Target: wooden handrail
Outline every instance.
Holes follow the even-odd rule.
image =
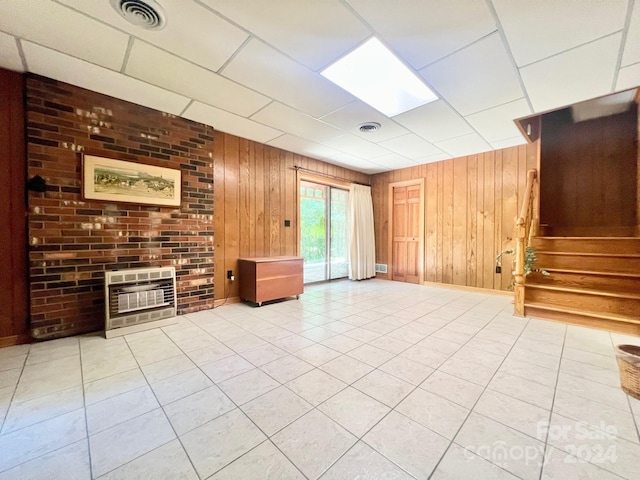
[[[516,220],[515,225],[515,240],[516,244],[515,253],[514,290],[514,314],[524,316],[524,307],[525,261],[526,250],[535,231],[533,225],[536,220],[533,217],[533,205],[534,185],[537,178],[537,172],[534,168],[527,172],[527,180],[525,190],[525,194],[519,215]]]
[[[516,225],[524,225],[526,220],[533,195],[533,187],[535,182],[537,178],[537,170],[531,168],[527,173],[527,180],[525,190],[525,195],[523,203],[520,210],[520,214],[516,221]]]

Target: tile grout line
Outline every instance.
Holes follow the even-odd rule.
[[[7,409],[0,423],[0,436],[5,435],[4,429],[6,421],[14,401],[15,396],[23,374],[27,359],[29,355],[31,349],[29,345],[29,348],[22,364],[21,370],[17,380],[14,386],[12,392],[11,397],[8,402]]]
[[[552,419],[553,417],[558,384],[562,366],[562,355],[564,352],[568,330],[566,324],[564,330],[563,341],[561,351],[560,360],[556,374],[551,405],[546,432],[544,443],[542,460],[542,464],[539,476],[538,475],[539,480],[542,480],[542,476],[544,471],[545,461],[548,445],[549,435],[551,428]]]
[[[58,451],[83,440],[78,440],[78,441],[70,443],[19,463],[7,469],[0,471],[0,473],[8,471],[57,451]],[[76,411],[80,408],[68,412],[56,415],[8,432],[0,434],[0,437],[32,427],[45,422]],[[82,384],[81,386],[83,393],[83,407],[81,407],[85,413],[85,432],[86,436],[88,453],[89,453],[88,436],[86,418],[86,410],[84,407],[84,390]],[[13,398],[17,390],[18,382],[15,389],[2,425],[4,429],[4,422],[8,416],[9,410],[13,403]],[[26,365],[26,361],[31,350],[29,347],[29,349],[19,378],[21,378],[24,370],[28,365]],[[41,398],[51,394],[47,394],[36,397],[33,399],[17,403],[23,403]],[[63,390],[51,393],[54,394],[62,391],[69,390],[76,387],[72,386]],[[82,378],[82,367],[80,359],[80,366],[81,380]],[[90,455],[89,457],[89,464],[91,472],[91,469]],[[78,342],[78,350],[79,348],[79,340]],[[39,362],[34,365],[44,362]]]
[[[230,411],[217,416],[202,424],[182,434],[185,435],[221,417],[232,411],[237,409],[265,436],[265,440],[259,443],[247,451],[243,453],[226,464],[206,478],[209,478],[216,474],[239,459],[247,453],[253,450],[267,441],[270,441],[274,446],[296,469],[302,473],[296,465],[285,455],[271,439],[241,408],[222,388],[220,388],[219,384],[211,379],[200,367],[196,365],[196,368],[211,381],[214,386],[220,390],[225,397],[229,399],[229,401],[236,407]],[[182,447],[197,475],[201,478],[187,450],[184,446],[180,437],[175,430],[170,420],[164,411],[164,406],[158,401],[159,404],[166,416],[169,423],[174,431],[174,432]],[[163,331],[164,335],[165,335],[175,344],[178,349],[180,349],[183,354],[189,358],[187,353],[168,335]],[[190,394],[191,395],[198,392],[211,387],[209,386],[197,391]],[[176,401],[180,400],[189,396],[190,395],[185,396],[175,400]],[[225,381],[243,374],[241,373],[235,376],[225,380]],[[153,392],[153,389],[149,383],[148,384],[155,396],[155,392]],[[212,335],[205,331],[205,333],[215,339]],[[219,342],[224,343],[217,339],[215,340]],[[254,368],[260,368],[258,367],[254,365]],[[245,359],[247,362],[252,363],[247,360]],[[188,320],[193,323],[189,318]],[[172,401],[168,404],[173,403]],[[302,475],[307,478],[304,474]],[[213,361],[209,363],[214,363]],[[244,374],[248,372],[243,372]],[[267,372],[262,372],[265,373]],[[146,380],[146,375],[145,378]],[[156,399],[157,401],[157,396]]]
[[[81,385],[82,391],[82,399],[83,409],[85,424],[85,429],[88,459],[89,463],[89,470],[90,478],[94,478],[93,471],[93,466],[92,462],[90,441],[89,434],[89,428],[87,412],[86,398],[84,384],[84,372],[82,358],[82,352],[81,343],[78,338],[78,346],[80,366]]]
[[[384,405],[391,409],[367,430],[363,435],[359,437],[355,444],[353,445],[324,470],[322,474],[324,474],[353,448],[357,443],[361,441],[379,455],[384,458],[388,461],[395,465],[410,476],[415,478],[410,472],[406,471],[403,467],[399,465],[379,451],[374,447],[362,439],[370,432],[387,417],[393,412],[394,412],[423,427],[446,440],[449,440],[442,435],[432,430],[419,422],[408,417],[401,412],[396,409],[401,403],[413,393],[421,387],[419,386],[438,370],[439,367],[435,369],[423,364],[419,364],[428,368],[432,368],[433,371],[421,382],[413,388],[413,389],[403,396],[398,401],[393,407],[389,407],[389,405],[385,404],[379,400],[372,397],[368,394],[360,390],[353,386],[359,379],[355,381],[348,385],[348,387],[354,388],[361,393]],[[400,356],[405,351],[412,347],[417,345],[425,339],[430,337],[434,333],[445,328],[448,325],[454,322],[458,318],[468,312],[474,307],[470,307],[462,313],[455,318],[447,320],[447,323],[442,326],[436,330],[426,337],[413,344],[409,347],[401,352],[397,354],[392,358],[387,361],[390,361]],[[448,359],[452,357],[464,346],[472,339],[473,339],[478,332],[483,329],[480,329],[463,344],[454,352],[449,355],[446,360],[441,363],[441,365],[445,363]],[[447,448],[434,468],[432,474],[436,470],[438,465],[448,450]],[[340,393],[343,389],[338,392],[319,404],[318,407],[324,403]],[[330,417],[327,417],[331,420],[335,422],[344,429],[351,433],[348,429]],[[416,319],[405,324],[397,328],[402,328],[407,325],[418,320]],[[491,322],[498,314],[496,313],[487,323],[487,324]],[[378,367],[374,367],[373,371],[378,370]],[[369,375],[372,372],[369,372],[362,377]],[[406,383],[411,384],[404,380],[400,379]],[[386,372],[380,370],[381,372],[386,373]],[[446,306],[445,304],[440,307]],[[321,410],[320,412],[324,414]],[[426,316],[426,314],[422,316]]]
[[[267,437],[273,444],[273,442],[271,439],[271,438],[272,437],[283,430],[296,421],[302,418],[308,414],[312,411],[318,409],[319,413],[329,418],[329,420],[334,422],[350,434],[353,435],[351,431],[350,431],[342,425],[330,417],[329,417],[320,410],[319,411],[318,407],[338,394],[343,391],[347,388],[351,386],[360,379],[360,378],[349,384],[345,384],[346,386],[319,404],[314,406],[312,403],[312,408],[307,412],[293,420],[284,426],[274,433],[270,438],[268,435]],[[363,437],[381,421],[393,411],[394,411],[395,407],[390,407],[390,411],[386,414],[368,430],[360,437],[356,437],[357,439],[355,443],[350,447],[341,455],[331,464],[322,472],[322,474],[327,473],[325,472],[329,469],[345,455],[354,447],[362,438]],[[334,359],[332,359],[318,366],[311,364],[314,368],[322,371],[328,374],[334,378],[337,378],[327,372],[325,372],[319,368],[323,365],[327,363],[328,363],[333,360]],[[415,320],[410,320],[402,325],[391,331],[394,331],[416,321],[418,319],[413,319]],[[286,384],[287,382],[283,384],[276,379],[273,379],[276,381],[281,384],[281,386],[285,387],[286,388],[290,391],[297,396],[299,396],[297,393],[292,391]],[[403,396],[398,403],[398,404],[401,403],[404,398],[405,398],[418,388],[419,388],[419,385],[418,385],[410,392],[406,394],[408,395]],[[358,391],[369,397],[376,401],[381,403],[387,407],[389,407],[389,406],[372,397],[364,392],[359,391],[361,390],[355,389]],[[395,465],[397,465],[379,452],[371,447],[371,446],[367,444],[373,450],[384,458],[386,459]],[[279,449],[275,443],[274,444],[283,455],[297,468],[297,466]],[[436,331],[440,330],[440,329],[454,321],[456,319],[450,319],[447,323],[438,329]],[[474,307],[470,307],[462,313],[459,315],[461,315],[467,312],[473,308]],[[417,342],[413,344],[409,347],[406,348],[412,348],[410,347],[416,345],[424,339],[422,339]],[[395,355],[395,356],[388,360],[389,361],[401,355],[399,354],[401,353]],[[356,327],[353,329],[358,328],[362,328],[367,325],[365,324],[360,327]],[[346,355],[346,353],[339,352],[337,352],[341,354],[340,356]],[[263,394],[255,398],[258,398],[263,395],[265,395],[270,392],[267,392]],[[318,345],[322,345],[318,342],[314,342],[314,344]],[[375,366],[372,371],[377,370],[378,370],[377,366],[376,368]],[[301,375],[289,381],[293,381],[296,378],[298,378],[304,374]],[[370,374],[371,372],[366,373],[363,377]],[[243,411],[241,407],[237,407],[243,412],[244,414],[244,409]],[[380,337],[385,335],[387,334],[383,334],[378,337],[375,338],[380,338]],[[405,471],[402,467],[398,466],[401,470]],[[262,371],[263,370],[259,367],[255,367],[257,368]],[[322,328],[321,326],[313,327],[313,328],[317,328],[318,327]],[[271,342],[268,341],[266,342],[272,345]],[[368,345],[368,343],[363,343],[363,345]],[[296,358],[301,359],[299,360],[305,361],[303,360],[296,356]],[[399,379],[399,380],[409,383],[401,379]],[[335,319],[331,319],[329,320],[336,321]],[[342,382],[342,380],[340,379],[336,379],[338,380]],[[303,398],[304,401],[308,403],[305,399]],[[253,332],[248,332],[251,334],[253,334]],[[325,348],[331,348],[325,346]],[[365,363],[366,365],[366,361],[361,363]],[[240,375],[235,375],[238,376],[243,374],[238,374]],[[442,306],[438,308],[442,308],[443,304]],[[276,360],[278,359],[274,360],[272,361],[278,361]],[[361,360],[355,359],[356,360],[360,361]],[[265,373],[266,374],[267,373],[263,371],[263,373]],[[310,372],[306,372],[305,374],[307,373],[309,373]],[[493,316],[495,317],[497,314]],[[377,333],[379,332],[375,332],[373,333]],[[360,347],[356,347],[354,348],[358,348]],[[430,376],[433,372],[431,372]],[[399,378],[397,377],[393,376],[396,378]],[[230,378],[234,378],[236,377],[232,377]],[[252,422],[254,421],[250,419]],[[238,354],[241,356],[243,355]],[[280,327],[277,325],[276,325],[276,326]],[[431,333],[435,333],[435,331],[434,332]],[[310,370],[313,371],[313,370],[314,369]],[[412,477],[414,476],[412,475],[411,475]],[[417,317],[420,318],[422,317]],[[373,322],[368,322],[371,323]],[[258,348],[260,347],[255,347]],[[403,350],[404,351],[407,349]],[[354,357],[349,357],[352,358]],[[267,362],[270,363],[272,362]],[[427,367],[430,368],[432,367]],[[385,373],[387,372],[382,372]],[[280,387],[275,387],[278,388]],[[265,433],[264,431],[263,434]]]
[[[383,362],[383,364],[396,358],[401,355],[405,351],[413,346],[417,345],[425,339],[431,337],[433,334],[442,329],[453,322],[454,322],[458,319],[454,317],[454,319],[447,320],[449,321],[444,325],[443,325],[438,329],[432,332],[428,335],[420,340],[412,344],[408,347],[398,353],[397,354],[393,352],[388,352],[393,354],[395,355],[385,362]],[[476,338],[477,334],[480,332],[490,324],[502,311],[502,308],[499,312],[494,314],[492,318],[492,319],[485,323],[483,327],[482,327],[463,344],[457,349],[455,353],[450,354],[448,358],[450,358],[456,354],[462,347],[467,346],[468,343],[474,338]],[[380,334],[380,332],[374,332],[379,335],[375,339],[382,337],[383,337],[396,330],[404,327],[416,322],[420,317],[417,318],[412,320],[410,320],[402,325],[386,333]],[[316,406],[315,406],[310,410],[300,417],[298,417],[298,419],[305,415],[314,409],[318,409],[318,407],[328,400],[342,391],[349,386],[351,386],[356,382],[360,379],[358,379],[348,384],[344,383],[348,386],[346,386],[342,389]],[[288,336],[296,335],[300,336],[299,333],[293,332],[290,330],[284,328],[279,324],[271,323],[271,321],[261,318],[254,316],[253,316],[256,320],[263,321],[265,321],[275,327],[287,330],[292,334]],[[327,322],[319,325],[315,325],[315,326],[310,328],[323,328],[326,330],[330,330],[325,328],[326,323],[331,323],[336,321],[340,321],[345,320],[343,319],[348,317],[344,317],[341,319],[334,319],[321,314],[317,314],[323,316],[330,320]],[[225,343],[221,341],[220,341],[212,334],[211,334],[200,327],[200,325],[195,323],[191,320],[189,319],[188,314],[185,314],[185,318],[191,323],[202,330],[208,335],[223,344]],[[424,381],[424,380],[419,384],[398,402],[395,407],[392,408],[389,413],[382,418],[384,418],[392,411],[409,395],[417,390]],[[296,358],[304,362],[304,360],[299,357],[296,356],[294,351],[293,353],[283,349],[286,352],[284,356],[279,358],[287,357],[285,356],[291,356]],[[311,370],[318,369],[326,373],[333,377],[333,375],[332,375],[327,372],[325,372],[320,367],[329,362],[325,362],[325,363],[317,366],[313,365],[310,365],[314,368]],[[239,315],[238,317],[234,317],[226,318],[220,317],[220,319],[228,322],[232,323],[237,326],[234,322],[233,323],[234,318],[239,318]],[[355,349],[351,349],[346,352],[342,353],[344,352],[337,351],[340,355],[338,356],[346,356],[350,358],[355,358],[350,356],[349,357],[348,353]],[[181,352],[190,359],[191,362],[193,362],[188,355],[180,346],[176,344]],[[329,347],[327,347],[319,342],[314,341],[310,339],[308,340],[312,341],[314,345],[321,345],[332,350],[334,350]],[[465,312],[466,313],[473,309],[475,305],[476,306],[483,302],[478,302],[473,306],[469,307]],[[271,376],[267,373],[263,371],[261,367],[257,367],[254,363],[254,368],[258,368],[257,369],[265,374],[270,377]],[[239,327],[237,328],[241,328],[247,332],[247,334],[255,335],[256,334],[252,332],[243,327]],[[281,348],[276,345],[273,344],[272,341],[265,341],[265,343],[275,347],[277,348]],[[282,383],[277,380],[273,379],[281,386],[285,386],[287,389],[291,390],[290,389],[287,385]],[[356,444],[361,440],[363,436],[367,434],[371,429],[370,429],[361,437],[356,437],[357,439]],[[84,396],[84,392],[83,390],[83,395],[85,406],[85,423],[86,421],[86,399]],[[175,342],[167,333],[163,331],[163,334],[168,337],[175,345]],[[303,322],[305,320],[292,317],[291,318],[295,321]],[[370,321],[368,324],[382,320],[385,317]],[[517,342],[517,339],[511,346],[509,353],[514,348]],[[527,329],[524,327],[518,336],[518,339],[522,336],[523,332]],[[235,351],[236,350],[230,349],[235,352],[235,354],[242,358],[244,358],[240,353]],[[505,356],[504,354],[503,360],[501,364],[508,358],[509,354],[508,352]],[[427,377],[428,379],[435,371],[439,371],[439,366],[436,370],[435,368],[434,371],[430,373]],[[338,460],[335,461],[337,462],[343,456],[352,448],[353,448],[353,444]],[[335,334],[334,336],[342,335],[342,333],[331,330]],[[242,408],[237,405],[234,401],[230,399],[233,404],[242,411]],[[362,328],[366,327],[367,323],[363,325],[358,327],[354,327],[354,329],[357,328]],[[150,387],[150,384],[145,374],[145,379],[148,386]],[[449,304],[444,304],[433,311],[435,311]],[[368,342],[363,342],[363,345],[368,345],[374,347]],[[136,359],[136,364],[138,364],[138,369],[141,370],[141,368],[139,365],[137,358]],[[252,450],[263,443],[265,442],[262,442],[257,445],[250,450]],[[267,439],[271,441],[271,443],[273,443],[270,437],[265,435]],[[378,367],[374,367],[372,371],[377,370],[378,370],[379,365]],[[247,372],[242,372],[242,373],[230,378],[234,378],[239,375],[240,375]],[[488,387],[488,383],[484,388],[483,393]],[[219,387],[219,385],[215,382],[211,382],[215,385]],[[413,308],[410,306],[400,310],[403,310],[409,308]],[[200,366],[196,365],[194,366],[200,370]],[[374,398],[363,392],[360,392],[372,398]],[[345,428],[337,422],[335,423],[341,426],[339,427]],[[125,340],[131,351],[128,341]],[[394,316],[391,314],[386,314],[386,316]],[[565,339],[566,337],[567,331],[565,328]],[[397,412],[397,413],[406,417],[406,416],[399,412]],[[261,365],[262,366],[266,365],[272,362],[268,362],[268,363]],[[275,359],[271,361],[274,362],[278,360],[279,359]],[[426,367],[431,368],[423,364],[419,364]],[[88,424],[86,424],[84,428],[88,428]],[[560,368],[559,366],[558,369],[558,373],[559,375]],[[376,451],[379,455],[381,453],[379,452],[378,452],[374,449],[372,450]],[[232,463],[236,461],[238,459],[234,459]],[[462,315],[465,313],[463,313],[458,316],[458,318]],[[449,303],[453,302],[455,300],[451,300]],[[525,360],[524,363],[530,363]],[[370,372],[364,375],[365,376],[372,372]],[[471,325],[469,326],[475,327],[475,325]],[[383,349],[381,349],[387,352],[389,351]],[[25,366],[23,363],[23,371]],[[84,388],[84,380],[82,384]],[[288,424],[289,425],[294,422],[293,421]],[[376,424],[370,428],[374,428]],[[331,467],[333,464],[328,467],[328,468],[332,468]],[[28,357],[25,357],[25,363],[27,358]],[[245,359],[249,363],[253,364],[252,363]],[[325,415],[322,411],[319,412]],[[257,428],[261,431],[263,431],[256,426]],[[441,459],[441,461],[444,456],[444,453]],[[362,360],[355,359],[355,360],[360,361]],[[396,376],[392,374],[389,375],[391,375],[395,377]],[[557,377],[556,379],[556,386],[557,384]],[[286,458],[290,461],[286,456],[285,454],[285,458]],[[422,316],[425,316],[429,314],[426,314]],[[420,424],[420,421],[416,423]],[[153,363],[151,364],[155,363],[157,362],[151,362]],[[542,368],[546,368],[541,366],[540,366]],[[17,388],[17,383],[16,385],[16,390]],[[14,395],[15,393],[15,388],[14,390]],[[554,396],[555,394],[555,389],[554,391]],[[165,408],[161,406],[161,408],[163,408],[164,409]],[[88,434],[87,436],[87,441],[88,439]],[[175,437],[179,438],[177,435]],[[559,358],[562,359],[562,356]],[[103,378],[107,378],[108,376],[107,377],[103,377]],[[242,454],[240,457],[237,458],[241,458]],[[397,318],[401,318],[403,317],[399,317]],[[432,338],[436,338],[438,337],[434,337]],[[477,338],[481,338],[483,337],[479,337]],[[204,347],[202,348],[206,348],[208,347]],[[260,347],[256,347],[254,348],[258,348]],[[356,347],[354,348],[358,348],[360,347]],[[134,357],[135,359],[135,355],[134,353]],[[124,372],[120,372],[118,373],[122,373]],[[166,378],[170,378],[172,377],[168,377]],[[341,381],[343,380],[337,379]],[[153,392],[154,394],[155,396],[155,392]],[[384,455],[382,455],[385,459]],[[293,462],[291,462],[294,466]],[[366,365],[366,362],[362,362],[365,363]],[[178,398],[176,401],[179,400]],[[334,421],[333,419],[330,420]],[[286,428],[286,425],[285,427],[282,428]],[[226,468],[226,465],[225,467],[222,468]],[[347,298],[349,297],[344,297]],[[351,314],[354,315],[356,314]],[[272,327],[267,327],[270,328]],[[342,332],[345,333],[347,332]],[[305,338],[307,337],[302,337]],[[329,337],[332,338],[334,337]],[[391,337],[394,338],[396,337]],[[378,348],[380,347],[375,347]],[[492,352],[487,352],[490,353]],[[165,360],[167,359],[162,359]],[[158,360],[161,361],[163,360]],[[441,366],[442,364],[439,365]],[[500,368],[499,366],[498,369]],[[494,375],[495,377],[495,372]],[[178,375],[180,374],[175,374]],[[297,378],[299,377],[294,377]],[[196,393],[198,392],[193,392]],[[185,397],[180,397],[183,398]],[[553,409],[553,404],[552,407]],[[5,421],[4,419],[3,422]],[[414,421],[416,420],[411,420]],[[499,423],[501,422],[496,422]],[[424,427],[427,428],[429,427]],[[174,432],[175,434],[175,429]],[[445,453],[446,455],[446,450]],[[140,457],[135,457],[138,458]],[[115,467],[118,468],[120,467]]]
[[[171,428],[175,436],[176,437],[160,445],[153,449],[141,454],[130,460],[124,463],[119,465],[108,471],[103,473],[101,476],[105,475],[122,467],[170,443],[175,439],[178,440],[189,461],[191,466],[196,474],[199,475],[192,461],[175,430],[168,417],[161,402],[157,398],[156,394],[143,371],[125,335],[124,341],[132,355],[141,373],[145,380],[146,385],[154,396],[159,408],[162,412],[165,419]],[[113,425],[109,429],[145,415],[156,410],[156,407],[154,409]]]
[[[449,451],[454,443],[456,438],[461,430],[468,420],[472,413],[478,414],[474,410],[480,400],[484,394],[487,390],[489,385],[504,363],[520,338],[526,329],[531,319],[527,319],[527,320],[518,336],[507,353],[502,360],[489,380],[483,388],[482,392],[478,396],[476,400],[469,410],[469,411],[464,420],[463,420],[453,436],[452,437],[447,447],[434,467],[428,478],[430,479],[437,470],[442,461]],[[515,476],[513,473],[506,470],[502,467],[494,463],[490,460],[484,459],[486,461],[500,469],[504,471]],[[468,450],[465,446],[459,445],[466,450]],[[499,314],[495,314],[492,320],[493,320]],[[473,339],[477,334],[477,333],[472,337]],[[478,455],[481,459],[482,457]]]

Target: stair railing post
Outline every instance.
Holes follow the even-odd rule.
[[[516,234],[515,271],[513,272],[514,280],[514,314],[520,316],[524,316],[525,288],[525,274],[524,270],[526,245],[525,246],[526,228],[524,219],[521,216],[516,223]]]
[[[525,316],[525,262],[526,250],[530,243],[532,237],[537,231],[537,224],[538,220],[533,218],[534,210],[533,206],[534,184],[537,178],[537,172],[534,168],[527,172],[527,180],[525,188],[525,194],[519,217],[516,219],[515,226],[515,269],[513,273],[514,279],[514,314],[520,316]]]

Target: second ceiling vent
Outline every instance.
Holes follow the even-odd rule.
[[[380,124],[376,122],[367,122],[358,126],[358,130],[361,132],[366,133],[370,133],[378,130],[381,128],[381,124]]]
[[[130,23],[148,30],[159,30],[165,27],[166,23],[166,17],[163,9],[155,0],[111,0],[111,4],[118,13]]]

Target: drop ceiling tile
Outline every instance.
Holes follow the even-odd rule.
[[[450,139],[437,143],[436,145],[445,152],[449,154],[453,157],[458,157],[475,154],[492,150],[492,148],[481,136],[476,133],[472,133],[463,136]]]
[[[519,135],[519,130],[513,120],[519,118],[526,116],[532,113],[527,102],[524,98],[496,107],[465,117],[466,119],[483,138],[489,142],[493,142],[514,137]]]
[[[640,2],[636,2],[634,5],[627,34],[621,65],[626,66],[640,62]]]
[[[507,139],[491,142],[491,145],[495,150],[502,149],[521,145],[525,145],[527,142],[525,138],[521,135],[515,137]]]
[[[256,142],[265,143],[283,134],[283,132],[236,115],[199,102],[193,102],[182,115],[182,117],[209,125],[215,129],[221,131],[240,137],[256,141]]]
[[[438,100],[394,117],[394,120],[407,128],[407,129],[431,142],[435,142],[473,132],[473,130],[465,120],[442,100]]]
[[[553,109],[606,94],[611,92],[612,84],[616,65],[621,34],[616,34],[525,67],[521,69],[521,75],[534,109],[537,112]]]
[[[366,141],[359,137],[351,134],[346,134],[323,142],[325,145],[345,153],[357,156],[364,159],[372,159],[379,156],[390,153],[387,149],[381,147],[371,142]]]
[[[61,2],[128,33],[216,72],[233,54],[248,37],[248,33],[230,23],[196,2],[186,2],[182,0],[162,0],[160,3],[165,13],[167,21],[165,28],[156,31],[139,28],[128,22],[116,12],[109,1],[61,0]]]
[[[636,63],[636,64],[620,69],[618,75],[616,86],[616,90],[622,90],[635,87],[640,86],[640,63]]]
[[[260,41],[254,39],[245,45],[221,73],[225,76],[314,117],[320,117],[353,101],[352,96],[323,77],[294,61]]]
[[[395,153],[391,153],[380,157],[376,158],[374,163],[382,167],[386,170],[391,170],[409,167],[414,167],[419,164],[415,161]]]
[[[179,114],[189,102],[188,98],[112,71],[40,46],[27,41],[21,41],[27,64],[28,71],[107,95],[164,112]]]
[[[523,66],[594,40],[622,29],[625,21],[628,0],[584,1],[563,1],[501,0],[493,0],[493,3],[518,66]]]
[[[288,134],[286,134],[268,142],[267,144],[284,150],[322,160],[327,160],[336,155],[340,155],[340,152],[314,142]]]
[[[452,107],[464,116],[523,97],[524,95],[520,87],[516,71],[505,48],[497,32],[421,70],[420,73]]]
[[[322,143],[339,136],[344,135],[344,132],[278,102],[273,102],[261,110],[251,117],[253,120],[299,137],[307,139],[315,142]]]
[[[433,154],[441,153],[440,149],[422,138],[414,134],[410,134],[399,137],[378,144],[398,154],[413,160]]]
[[[23,65],[19,53],[15,37],[4,33],[0,32],[0,67],[10,70],[20,72],[24,71]]]
[[[126,52],[129,36],[112,28],[56,3],[49,1],[26,2],[22,1],[6,1],[0,3],[0,30],[18,37],[40,44],[45,45],[50,48],[111,69],[120,70]]]
[[[321,120],[345,131],[359,136],[366,140],[374,142],[380,142],[409,133],[405,128],[399,125],[394,121],[397,117],[392,120],[366,104],[359,100],[356,100],[351,103],[343,107],[336,111],[321,118]],[[375,122],[380,124],[381,128],[376,131],[364,133],[359,130],[359,125],[366,122]]]
[[[452,156],[448,154],[443,152],[443,153],[436,154],[427,156],[416,160],[416,164],[417,163],[421,165],[449,159],[453,158]]]
[[[136,39],[131,49],[125,70],[126,74],[155,85],[175,92],[227,111],[243,116],[249,116],[267,104],[270,99],[221,76],[166,52],[145,42]]]
[[[496,30],[493,18],[485,2],[464,0],[428,1],[403,0],[399,1],[379,0],[346,0],[355,9],[392,48],[414,68],[419,69],[445,56],[470,44]]]
[[[227,18],[239,24],[257,36],[315,71],[319,70],[341,56],[370,35],[366,27],[339,1],[316,1],[280,0],[276,1],[254,0],[231,1],[227,0],[201,0],[207,5]]]
[[[340,154],[330,158],[327,162],[340,166],[365,173],[385,171],[385,168],[370,161],[359,158],[352,155],[344,154]]]

